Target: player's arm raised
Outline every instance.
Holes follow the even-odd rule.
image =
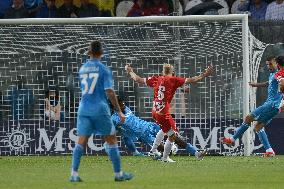
[[[195,83],[200,81],[209,76],[213,74],[214,70],[212,66],[208,66],[203,73],[198,76],[191,77],[186,79],[186,84]]]
[[[108,98],[116,111],[117,111],[121,121],[121,123],[124,123],[125,121],[125,116],[122,112],[118,103],[118,101],[114,90],[112,89],[106,89],[106,93],[108,97]]]
[[[128,63],[125,67],[126,72],[130,75],[133,80],[141,84],[145,84],[145,78],[142,78],[139,76],[134,72],[132,67],[131,67]]]

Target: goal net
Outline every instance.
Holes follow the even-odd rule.
[[[137,73],[144,78],[157,74],[161,74],[163,63],[174,64],[176,76],[189,77],[201,74],[207,66],[213,65],[215,69],[215,75],[195,84],[178,89],[172,104],[172,112],[175,116],[176,122],[182,136],[199,149],[208,148],[211,154],[246,155],[251,153],[250,146],[245,147],[249,137],[245,137],[231,146],[220,144],[219,138],[233,133],[236,128],[242,123],[243,117],[249,110],[249,91],[248,87],[249,71],[248,25],[246,16],[240,15],[227,15],[225,16],[145,17],[141,18],[103,18],[71,19],[38,19],[4,20],[0,21],[1,26],[0,31],[0,96],[1,107],[0,128],[0,155],[35,154],[70,154],[77,138],[76,133],[76,113],[80,97],[80,92],[78,80],[78,69],[87,58],[88,45],[91,41],[97,39],[103,42],[104,50],[104,55],[102,62],[112,69],[114,80],[114,87],[117,93],[125,99],[126,103],[135,114],[145,120],[152,121],[151,116],[153,93],[152,89],[135,84],[126,74],[124,70],[125,64],[131,64]],[[58,92],[58,99],[51,102],[60,102],[60,115],[52,115],[45,111],[45,98]],[[95,137],[90,139],[87,150],[89,154],[100,153],[102,149],[102,142],[100,138]],[[47,89],[57,91],[54,93],[46,93]]]

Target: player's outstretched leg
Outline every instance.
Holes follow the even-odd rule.
[[[108,136],[104,139],[106,139],[105,148],[105,150],[109,157],[112,162],[113,166],[113,171],[114,169],[115,176],[114,180],[117,181],[123,181],[130,180],[133,178],[133,174],[121,171],[121,161],[119,152],[116,140],[116,136],[114,135],[111,136]]]
[[[243,124],[238,128],[236,132],[233,136],[233,140],[235,141],[237,139],[241,138],[244,133],[250,126],[250,124],[245,123],[241,123]]]
[[[236,140],[240,138],[241,138],[245,131],[249,128],[252,121],[254,121],[254,116],[252,114],[248,114],[250,115],[247,115],[244,121],[239,128],[238,128],[233,136],[234,137],[224,137],[220,139],[222,143],[229,145],[233,145],[235,141]]]
[[[180,138],[181,137],[176,137],[175,142],[179,147],[180,148],[186,149],[189,154],[190,152],[190,154],[195,156],[198,160],[202,160],[207,153],[207,150],[199,151],[191,144],[189,143],[187,143]]]
[[[80,182],[83,180],[79,177],[78,173],[78,171],[80,164],[81,157],[82,155],[84,150],[84,146],[85,146],[88,140],[88,137],[80,136],[79,138],[78,145],[77,143],[73,151],[72,160],[71,176],[69,180],[71,181],[69,182]]]
[[[231,137],[225,137],[221,138],[221,142],[228,145],[233,145],[235,141],[236,140],[240,138],[243,134],[250,126],[250,124],[248,124],[244,122],[243,122],[240,127],[236,130],[235,134]]]
[[[131,138],[129,137],[124,136],[123,135],[122,140],[127,148],[133,156],[137,156],[144,157],[145,155],[137,150],[135,144]]]

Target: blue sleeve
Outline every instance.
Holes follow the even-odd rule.
[[[120,118],[119,117],[116,113],[111,116],[113,123],[115,126],[115,127],[120,124]]]
[[[248,11],[249,7],[249,2],[245,2],[247,3],[242,4],[244,5],[240,4],[238,6],[238,10],[241,11]]]
[[[111,71],[108,69],[107,68],[104,76],[104,87],[105,91],[107,89],[113,89],[113,80]]]
[[[129,109],[126,105],[125,108],[125,113],[131,113],[132,115],[132,111],[130,109],[130,107]]]

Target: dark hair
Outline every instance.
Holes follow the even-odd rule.
[[[51,87],[46,90],[45,91],[45,98],[49,98],[49,93],[51,92],[55,92],[55,100],[59,100],[59,93],[58,89]]]
[[[283,67],[284,65],[284,56],[279,56],[274,60],[276,61],[278,65]]]
[[[103,50],[102,45],[100,41],[94,41],[92,42],[91,43],[89,49],[89,54],[99,55],[103,54]]]
[[[266,60],[266,61],[270,61],[276,58],[274,57],[276,56],[269,56]]]

